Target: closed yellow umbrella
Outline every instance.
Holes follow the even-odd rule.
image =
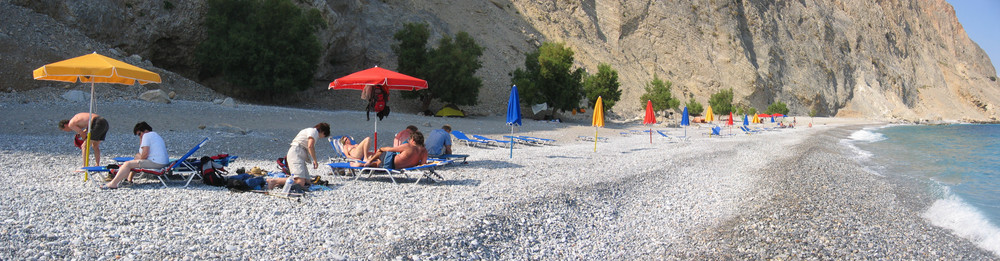
[[[46,80],[66,82],[74,82],[91,83],[91,98],[89,112],[93,114],[94,94],[94,83],[112,83],[130,85],[135,84],[160,83],[161,79],[158,74],[96,53],[93,53],[45,65],[33,71],[33,77],[37,80]],[[84,167],[89,166],[90,127],[88,122],[88,131],[85,144],[84,155]]]
[[[714,121],[714,118],[712,109],[710,105],[708,105],[706,111],[706,116],[705,118],[707,122],[710,122]]]
[[[598,131],[597,130],[598,127],[604,127],[604,119],[603,106],[602,97],[599,96],[595,104],[592,121],[592,124],[595,128],[595,147],[594,151],[596,152],[597,146]]]

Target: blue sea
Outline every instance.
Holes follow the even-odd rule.
[[[936,226],[943,227],[962,237],[969,239],[980,247],[1000,255],[1000,125],[955,124],[934,126],[922,125],[899,125],[864,129],[854,133],[844,142],[857,152],[856,159],[873,175],[914,179],[926,185],[927,193],[934,196],[934,201],[921,215]]]

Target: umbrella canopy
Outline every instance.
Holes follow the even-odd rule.
[[[706,115],[705,120],[709,122],[714,121],[714,117],[712,109],[710,105],[708,105],[706,111]]]
[[[390,90],[406,90],[411,91],[416,90],[420,90],[428,88],[428,83],[424,80],[420,79],[376,66],[372,68],[356,72],[337,79],[329,84],[329,89],[349,89],[362,90],[367,85],[384,85]]]
[[[510,92],[510,96],[508,102],[506,120],[506,124],[511,126],[511,133],[510,158],[512,158],[513,151],[514,137],[514,126],[520,126],[522,119],[519,102],[519,94],[516,85],[513,85]]]
[[[771,123],[774,123],[775,121],[775,116],[773,115],[769,118],[771,119]]]
[[[762,118],[771,117],[771,115],[767,114],[757,114],[758,117]]]
[[[771,115],[774,117],[784,117],[785,115],[778,113],[776,113]]]
[[[603,103],[602,98],[603,97],[599,96],[595,104],[592,121],[592,124],[595,128],[595,137],[594,141],[595,141],[594,151],[596,152],[597,148],[598,134],[597,127],[604,127],[604,122]]]
[[[743,124],[744,126],[748,126],[749,125],[748,116],[749,115],[744,114]]]
[[[46,80],[66,82],[101,83],[113,83],[131,85],[137,82],[140,84],[155,83],[160,83],[161,79],[159,75],[150,71],[95,53],[93,53],[45,65],[33,71],[33,77],[37,80]]]
[[[160,75],[149,71],[102,55],[95,53],[85,55],[45,65],[33,71],[33,78],[37,80],[45,80],[67,82],[76,82],[91,83],[91,98],[88,112],[93,115],[94,95],[94,83],[111,83],[131,85],[137,83],[141,84],[154,83],[161,83]],[[85,140],[83,155],[83,167],[89,166],[89,157],[91,120],[88,121],[87,136]],[[85,181],[89,176],[85,174]]]
[[[734,125],[733,119],[733,115],[731,111],[729,114],[729,119],[727,121],[727,125]]]
[[[685,126],[689,126],[690,124],[690,118],[688,112],[688,108],[685,106],[683,110],[681,121],[680,125]]]
[[[356,72],[337,79],[329,84],[329,89],[340,90],[345,89],[362,90],[369,85],[383,85],[389,90],[405,90],[409,91],[420,90],[428,88],[427,82],[424,80],[393,71],[381,68],[376,66],[372,68]],[[377,126],[378,120],[375,121],[374,142],[375,149],[379,147],[377,131]]]
[[[507,108],[506,123],[509,125],[515,125],[520,126],[522,119],[519,102],[519,92],[515,84],[511,89]]]
[[[604,127],[604,121],[603,104],[602,97],[599,96],[595,104],[592,121],[592,126],[597,127]]]
[[[643,124],[656,124],[656,120],[654,111],[653,110],[653,106],[651,100],[647,100],[647,104]],[[652,132],[650,128],[650,143],[652,143]]]
[[[760,123],[760,119],[759,119],[758,115],[755,114],[752,119],[752,123]]]
[[[653,106],[651,100],[648,100],[645,112],[645,118],[644,116],[643,124],[655,124],[656,122],[655,114],[653,108]]]

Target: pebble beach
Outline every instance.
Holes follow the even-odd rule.
[[[734,129],[730,137],[708,137],[708,127],[671,128],[618,121],[596,131],[606,142],[578,141],[577,136],[594,136],[595,129],[586,122],[552,122],[525,120],[515,133],[558,140],[552,145],[515,145],[512,153],[508,148],[454,146],[455,153],[469,154],[468,164],[453,164],[436,170],[445,179],[437,183],[404,181],[397,185],[384,178],[354,180],[335,175],[324,165],[333,152],[327,142],[316,145],[321,167],[310,171],[330,182],[330,190],[310,192],[297,201],[193,183],[186,188],[176,180],[163,189],[157,180],[137,178],[136,183],[116,190],[100,190],[101,181],[84,182],[83,174],[75,172],[81,162],[79,150],[72,146],[72,134],[57,130],[56,123],[87,107],[83,103],[2,100],[0,122],[0,244],[1,260],[201,260],[205,259],[300,260],[533,260],[814,259],[999,260],[999,256],[920,217],[932,200],[912,181],[872,174],[852,159],[852,150],[840,143],[853,132],[882,122],[818,117],[813,127],[805,127],[809,117],[798,117],[799,127],[748,135]],[[375,124],[358,111],[326,111],[252,105],[229,107],[202,101],[177,101],[163,105],[135,100],[98,101],[94,110],[112,124],[106,141],[102,144],[103,164],[111,163],[111,157],[135,154],[140,139],[129,132],[135,123],[146,120],[165,140],[171,157],[179,157],[205,137],[211,139],[195,156],[225,153],[240,156],[228,169],[259,167],[276,171],[274,161],[285,152],[292,137],[303,128],[328,121],[333,135],[370,136]],[[403,127],[414,124],[425,133],[447,124],[462,132],[498,138],[511,132],[501,115],[443,119],[396,112],[377,124],[383,146]],[[688,139],[678,139],[619,133],[651,128]]]

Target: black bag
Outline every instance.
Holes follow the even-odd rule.
[[[226,179],[220,174],[226,172],[224,167],[216,165],[214,161],[210,157],[206,156],[201,158],[202,168],[201,175],[203,183],[207,185],[220,187],[226,185]]]
[[[246,192],[252,190],[244,180],[237,179],[233,178],[235,179],[228,179],[226,182],[225,187],[229,189],[230,191],[239,192]]]

